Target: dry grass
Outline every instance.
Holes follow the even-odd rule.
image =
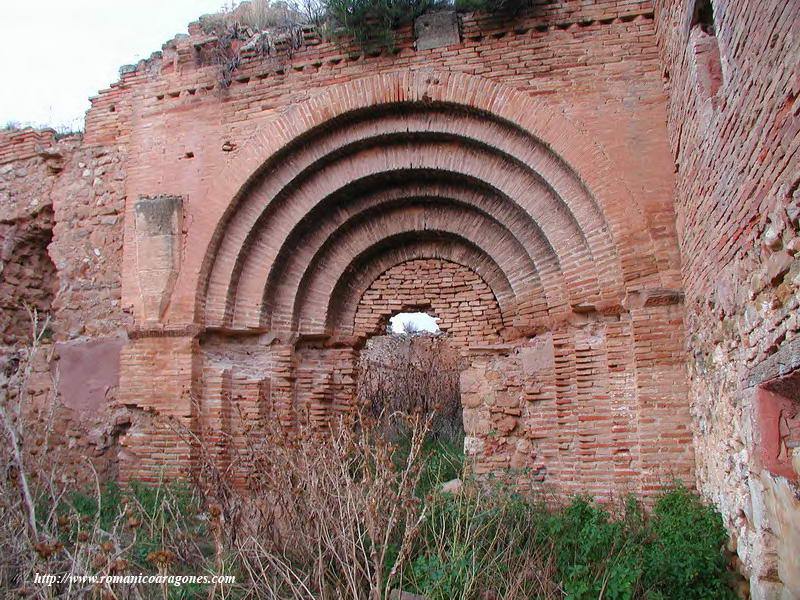
[[[316,4],[312,2],[299,3],[268,0],[251,0],[213,14],[203,16],[200,20],[201,25],[208,33],[218,33],[234,26],[249,28],[254,33],[274,28],[282,28],[299,25],[309,22],[309,18],[315,14]]]
[[[145,599],[154,598],[353,599],[376,600],[388,598],[392,589],[414,584],[410,575],[418,566],[420,552],[436,554],[439,535],[435,527],[443,505],[417,494],[428,456],[424,449],[433,415],[396,415],[409,435],[403,454],[383,434],[384,417],[375,419],[367,415],[336,421],[325,431],[288,431],[273,421],[249,423],[248,444],[222,469],[214,459],[216,451],[190,432],[181,431],[196,447],[199,460],[194,484],[188,489],[169,482],[150,487],[135,486],[121,491],[97,481],[93,489],[79,493],[58,477],[57,465],[25,460],[25,411],[13,412],[25,399],[25,380],[43,328],[36,324],[32,346],[4,383],[4,390],[17,389],[12,401],[4,395],[5,458],[13,468],[0,490],[0,542],[5,550],[0,560],[0,588],[30,598],[92,598]],[[133,583],[95,584],[76,582],[45,586],[34,582],[35,573],[90,575],[142,573],[203,574],[236,574],[237,584],[180,588]],[[528,573],[540,557],[527,556],[519,567]],[[248,472],[245,489],[234,483],[233,473]],[[446,553],[453,539],[442,535],[439,553]],[[475,509],[486,510],[493,497],[486,494]],[[473,536],[485,535],[482,529],[462,528]]]
[[[393,431],[393,425],[403,424],[403,419],[396,419],[395,415],[432,415],[431,434],[435,439],[456,443],[463,443],[464,436],[460,390],[460,373],[464,366],[458,352],[444,335],[390,335],[373,338],[362,353],[358,371],[358,401],[361,406],[365,406],[371,415],[383,423],[385,434],[395,440],[403,431]]]
[[[33,437],[25,422],[26,383],[45,328],[34,313],[31,346],[20,353],[19,363],[7,365],[0,383],[4,442],[0,448],[8,468],[0,492],[0,587],[8,597],[140,600],[180,598],[278,600],[386,600],[396,588],[425,595],[430,600],[505,600],[613,597],[666,599],[680,585],[680,597],[733,599],[725,577],[725,559],[719,550],[725,536],[717,515],[683,490],[665,494],[651,524],[633,502],[621,517],[613,517],[584,498],[555,511],[506,487],[468,480],[460,495],[420,492],[420,485],[435,458],[426,447],[433,413],[397,414],[408,434],[403,452],[384,435],[387,415],[343,417],[324,430],[289,431],[274,420],[249,422],[245,443],[221,466],[216,446],[205,445],[202,434],[179,430],[195,447],[198,462],[192,485],[167,482],[148,487],[133,484],[122,491],[96,480],[93,489],[77,491],[60,478],[56,461],[29,460],[26,446]],[[145,572],[179,575],[236,575],[236,584],[171,586],[135,583],[91,584],[81,580],[47,586],[33,582],[36,573],[87,575],[134,574]],[[52,457],[58,449],[45,447],[39,456]],[[237,474],[248,473],[244,486]],[[436,491],[438,480],[427,487]]]
[[[220,544],[235,552],[238,568],[243,569],[251,580],[265,582],[271,597],[381,599],[405,562],[426,512],[414,494],[422,469],[422,446],[428,428],[425,420],[410,422],[411,450],[399,466],[393,459],[393,448],[369,421],[335,423],[329,431],[293,433],[267,423],[262,431],[267,434],[237,457],[236,469],[250,473],[246,497],[234,489],[211,461],[203,461],[199,486],[207,491],[206,501],[216,515],[212,528],[220,534]],[[391,549],[393,562],[388,561]]]

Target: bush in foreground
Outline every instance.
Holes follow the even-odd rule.
[[[633,498],[620,507],[603,507],[584,496],[556,509],[500,483],[467,481],[460,494],[444,494],[434,491],[459,468],[458,457],[447,444],[425,441],[424,428],[415,427],[404,444],[389,444],[373,437],[370,428],[358,425],[294,441],[277,432],[249,450],[250,491],[235,492],[218,472],[216,485],[191,488],[166,484],[154,487],[132,485],[122,491],[111,484],[87,494],[67,491],[54,498],[37,488],[37,535],[27,531],[17,488],[6,482],[0,499],[1,543],[12,551],[2,557],[1,573],[3,589],[22,591],[33,597],[196,598],[385,598],[393,588],[421,594],[432,600],[522,598],[584,600],[588,599],[734,599],[722,546],[726,538],[719,515],[679,484],[664,491],[648,516]],[[60,586],[45,589],[32,585],[34,572],[71,572],[81,574],[128,573],[235,574],[238,583],[222,587],[122,585],[79,589]]]

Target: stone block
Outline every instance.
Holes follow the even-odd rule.
[[[137,272],[144,320],[151,324],[159,322],[169,302],[172,291],[180,269],[181,257],[182,213],[182,197],[162,195],[151,197],[141,197],[134,207],[136,242]]]
[[[55,344],[55,361],[52,367],[54,377],[61,400],[67,407],[81,413],[97,412],[109,399],[109,392],[119,385],[120,365],[120,352],[126,341],[124,335],[80,341],[60,343]]]
[[[417,18],[414,24],[417,50],[426,50],[449,46],[460,43],[460,37],[458,15],[453,11],[438,11],[427,13]]]

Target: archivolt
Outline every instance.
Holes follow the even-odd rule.
[[[323,125],[315,111],[331,112],[312,101],[290,119],[316,123],[265,160],[236,195],[219,226],[204,267],[204,314],[207,327],[274,329],[317,334],[349,327],[334,314],[352,314],[355,290],[363,290],[395,254],[421,257],[425,247],[431,257],[457,253],[492,286],[507,322],[565,311],[569,305],[621,297],[623,283],[659,275],[648,232],[642,245],[645,220],[632,201],[627,203],[604,195],[608,181],[592,192],[585,182],[605,166],[601,156],[591,175],[579,174],[548,144],[513,120],[505,109],[498,114],[475,109],[476,98],[460,104],[445,96],[437,102],[385,101],[332,115]],[[348,97],[335,101],[335,107],[350,106],[364,99]],[[366,79],[363,85],[387,82],[384,77]],[[351,85],[341,90],[358,93]]]
[[[536,289],[536,296],[548,298],[554,306],[563,292],[558,286],[556,257],[539,230],[515,212],[514,205],[466,182],[461,185],[440,184],[435,181],[408,183],[375,180],[371,182],[371,189],[362,189],[357,193],[348,186],[346,193],[359,199],[347,203],[338,195],[323,203],[295,228],[277,258],[273,261],[268,282],[264,283],[264,268],[246,269],[239,283],[237,306],[257,308],[259,299],[255,295],[259,290],[267,292],[264,302],[264,316],[272,315],[274,322],[277,297],[293,298],[303,276],[321,260],[323,248],[332,257],[339,248],[348,248],[353,244],[345,237],[345,233],[352,238],[353,224],[364,222],[381,216],[382,211],[390,212],[395,220],[393,227],[417,218],[420,207],[427,207],[428,211],[444,210],[451,220],[447,227],[457,228],[466,239],[474,239],[477,247],[487,248],[486,252],[496,254],[501,243],[507,248],[504,258],[516,260],[517,265],[509,268],[518,274],[508,273],[519,290]],[[244,323],[247,315],[237,314],[234,323]],[[337,260],[345,262],[349,259],[347,249]],[[433,221],[423,223],[424,229],[431,229]],[[253,260],[249,263],[257,267],[264,264]],[[329,264],[337,258],[324,261]],[[242,300],[249,295],[250,301]]]

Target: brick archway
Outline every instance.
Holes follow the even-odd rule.
[[[523,93],[479,77],[453,73],[421,72],[398,72],[363,78],[334,86],[290,110],[236,154],[210,191],[204,216],[214,226],[198,232],[191,247],[208,248],[204,256],[192,257],[182,277],[198,277],[194,311],[210,326],[225,320],[226,304],[246,259],[239,253],[243,247],[263,245],[255,226],[263,213],[254,198],[275,199],[301,176],[319,165],[366,146],[382,168],[367,167],[365,175],[398,170],[390,164],[387,147],[418,132],[427,136],[431,154],[445,155],[442,138],[471,144],[474,150],[453,159],[457,163],[474,152],[484,151],[492,160],[476,160],[466,176],[498,172],[503,178],[515,167],[529,167],[530,176],[548,193],[552,194],[574,230],[562,240],[554,230],[544,234],[553,251],[567,255],[560,267],[574,274],[602,264],[592,283],[594,291],[581,290],[571,303],[580,304],[593,294],[619,295],[621,282],[626,288],[673,287],[678,284],[677,264],[669,253],[656,252],[661,245],[650,218],[598,143],[585,139],[576,126],[550,108]],[[497,186],[496,192],[522,205],[514,194],[533,185],[518,173],[513,185]],[[356,179],[346,161],[339,161],[344,175],[329,177],[330,193]],[[589,251],[564,246],[572,238],[583,238]],[[432,166],[457,174],[445,163]],[[415,171],[430,167],[422,163],[412,166]],[[589,257],[581,263],[574,260],[582,253]],[[375,156],[375,145],[382,147],[381,156]],[[401,164],[410,162],[395,153]],[[176,303],[175,311],[189,308]],[[368,164],[356,157],[352,163]],[[412,144],[412,154],[421,154]]]
[[[385,306],[374,324],[364,317],[364,304],[382,278],[409,264],[427,264],[460,273],[476,303],[452,323],[468,362],[465,401],[476,468],[485,471],[521,466],[566,493],[591,489],[598,493],[651,492],[668,473],[689,478],[691,471],[680,330],[681,321],[675,252],[664,252],[658,210],[634,194],[598,143],[586,139],[575,125],[527,95],[475,76],[399,71],[337,84],[287,111],[235,152],[194,215],[184,244],[204,251],[186,254],[164,321],[196,328],[180,349],[185,389],[200,408],[165,406],[190,421],[231,429],[231,404],[236,402],[241,414],[258,414],[268,405],[287,426],[324,426],[333,415],[354,409],[354,370],[361,343],[390,308]],[[419,306],[427,286],[410,283],[406,300],[395,298],[396,307]],[[230,432],[218,431],[211,436],[235,438]],[[598,472],[597,461],[610,465]]]

